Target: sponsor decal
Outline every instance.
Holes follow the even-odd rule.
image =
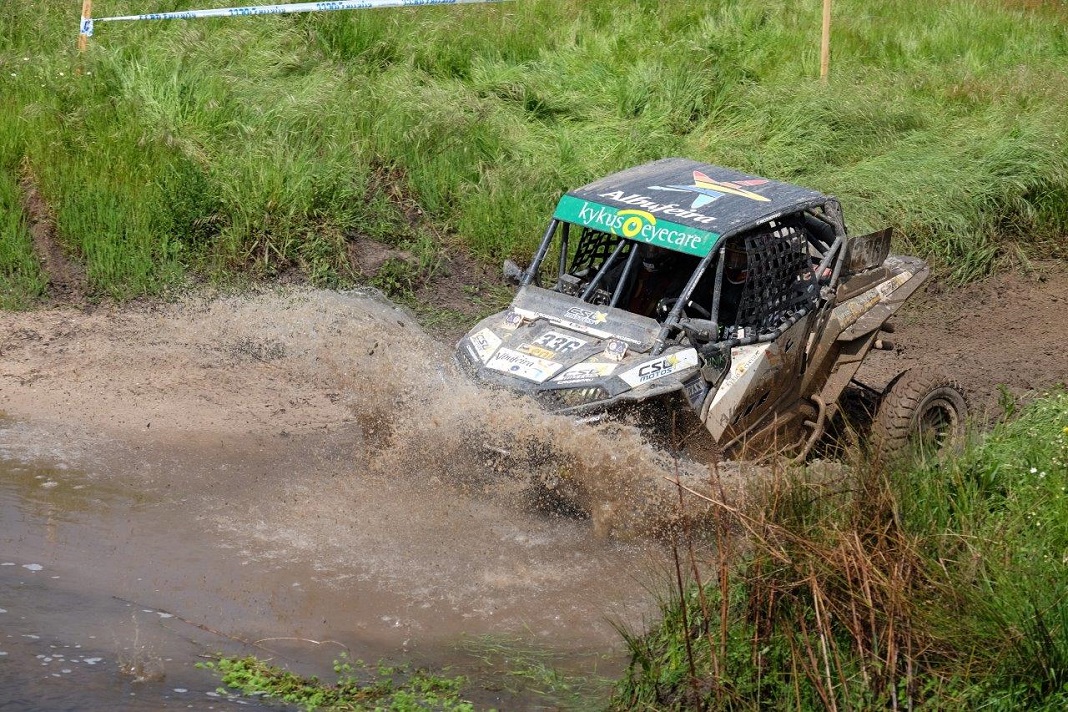
[[[506,373],[528,380],[541,383],[553,376],[562,368],[563,364],[544,359],[507,348],[500,348],[486,364],[487,368]]]
[[[913,277],[913,272],[905,271],[893,277],[868,290],[861,295],[853,298],[835,308],[831,315],[839,321],[843,330],[851,325],[883,299]]]
[[[583,363],[572,367],[554,379],[554,383],[563,384],[569,384],[596,380],[612,374],[616,368],[617,364],[611,363]]]
[[[619,362],[623,360],[627,351],[627,344],[617,339],[610,339],[607,343],[603,354],[608,358],[614,361]]]
[[[554,314],[517,308],[513,309],[523,317],[524,321],[535,321],[539,319],[544,319],[559,327],[601,339],[617,338],[638,346],[642,344],[642,340],[623,335],[615,335],[601,329],[596,329],[589,325],[566,319],[559,314]],[[581,309],[579,313],[593,316],[592,323],[603,323],[607,318],[607,313]]]
[[[525,319],[525,316],[516,310],[511,310],[505,314],[504,328],[514,330],[522,326]]]
[[[758,360],[770,347],[770,342],[762,344],[734,347],[731,352],[731,369],[717,390],[710,407],[715,408],[724,397],[753,366]]]
[[[732,195],[760,202],[770,202],[769,198],[745,189],[770,182],[766,179],[751,179],[736,181],[718,181],[709,177],[702,172],[694,170],[693,172],[694,184],[688,185],[651,186],[648,190],[696,193],[696,196],[691,205],[691,210],[696,210],[726,195]]]
[[[697,350],[691,348],[669,355],[665,355],[653,360],[641,364],[621,374],[620,378],[629,385],[633,387],[656,380],[698,364]]]
[[[531,344],[521,344],[516,350],[530,355],[545,359],[551,359],[557,356],[556,352]]]
[[[702,378],[698,377],[684,384],[684,388],[687,399],[693,409],[699,409],[703,401],[709,390],[708,385]]]
[[[575,351],[588,343],[587,341],[575,338],[553,331],[549,331],[536,338],[533,343],[546,349],[551,350],[555,354],[565,355]]]
[[[630,238],[634,238],[638,236],[646,225],[656,226],[656,217],[647,211],[633,209],[618,211],[618,217],[624,218],[620,226],[621,231],[624,237]]]
[[[564,314],[564,318],[572,320],[581,323],[593,325],[598,325],[604,323],[607,319],[607,313],[578,307],[570,307]]]
[[[640,204],[640,208],[621,209],[566,195],[560,200],[555,215],[557,219],[582,225],[638,241],[700,256],[708,254],[718,237],[717,233],[664,220],[658,215],[671,215],[702,223],[712,223],[716,219],[679,207],[676,203],[658,204],[641,195],[626,195],[623,190],[601,194],[600,197],[628,204]]]
[[[484,328],[470,337],[470,343],[480,361],[485,362],[490,355],[501,345],[502,340],[498,337],[488,328]]]

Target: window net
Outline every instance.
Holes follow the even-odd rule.
[[[762,333],[772,332],[791,323],[814,306],[819,297],[809,256],[806,236],[799,225],[773,221],[761,229],[744,235],[744,247],[747,257],[747,278],[738,307],[738,324],[750,327],[755,327]]]

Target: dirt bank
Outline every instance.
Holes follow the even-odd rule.
[[[985,422],[1004,412],[999,405],[1002,390],[1020,402],[1055,385],[1068,383],[1068,274],[1065,263],[1052,261],[1037,264],[1031,274],[1005,273],[962,288],[949,288],[934,282],[907,303],[894,321],[898,329],[891,337],[896,349],[891,352],[873,352],[857,377],[872,385],[881,386],[903,369],[923,365],[938,366],[958,380],[965,390],[973,413]]]

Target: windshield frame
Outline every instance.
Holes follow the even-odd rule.
[[[792,215],[816,217],[832,230],[833,236],[819,248],[813,268],[815,274],[831,273],[830,278],[818,285],[811,285],[813,296],[818,302],[825,302],[838,283],[848,249],[848,238],[837,201],[825,197],[820,203],[815,201],[796,210],[776,213],[767,217],[758,224],[732,229],[720,234],[693,270],[669,313],[659,320],[639,314],[634,316],[658,321],[661,327],[652,352],[658,354],[685,334],[705,347],[720,349],[774,340],[787,328],[816,308],[815,304],[795,311],[776,327],[748,328],[733,335],[719,335],[720,304],[723,287],[726,243],[731,239]],[[622,294],[630,287],[628,283],[637,270],[639,247],[652,243],[553,217],[532,262],[524,274],[520,284],[541,287],[541,267],[555,239],[560,235],[560,250],[555,285],[550,289],[582,302],[618,308]],[[567,268],[572,225],[583,231],[618,240],[610,245],[595,246],[593,252],[611,250],[587,283],[576,282],[582,292],[569,292],[566,284]],[[694,319],[683,312],[691,303],[691,298],[714,259],[718,263],[712,284],[711,305],[708,319]],[[626,250],[627,261],[613,291],[605,298],[606,290],[597,289]],[[671,250],[684,255],[697,256],[682,250]],[[811,235],[805,230],[805,238],[813,245]],[[586,238],[586,233],[581,231],[579,240]],[[595,254],[588,257],[592,263],[597,258]]]
[[[574,258],[568,254],[572,226],[618,239],[611,252],[584,286],[581,293],[568,295],[581,302],[595,304],[592,300],[599,295],[603,301],[606,290],[598,289],[608,273],[616,266],[621,255],[626,251],[626,262],[615,286],[604,306],[618,308],[619,303],[637,269],[640,247],[649,243],[614,234],[553,218],[548,227],[534,259],[523,275],[521,285],[545,288],[541,283],[541,267],[549,253],[554,240],[559,240],[560,251],[557,263],[556,282],[550,290],[566,295],[565,281],[568,260]],[[677,336],[684,309],[712,261],[718,256],[722,265],[723,236],[720,236],[711,250],[702,257],[691,273],[671,310],[661,322],[661,328],[654,343],[653,354],[659,354]],[[718,302],[722,278],[722,268],[718,268],[713,288],[713,305]],[[710,333],[715,334],[717,329],[714,318]],[[635,314],[640,318],[651,318]],[[585,233],[580,233],[580,241]]]

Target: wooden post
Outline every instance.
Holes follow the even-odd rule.
[[[822,30],[821,45],[820,72],[820,78],[822,82],[826,84],[828,82],[830,55],[831,0],[823,0]]]
[[[92,8],[92,0],[83,0],[81,16],[82,24],[87,19],[91,18]],[[84,52],[87,46],[87,36],[80,31],[82,26],[80,23],[79,30],[79,34],[77,46],[80,52]]]

